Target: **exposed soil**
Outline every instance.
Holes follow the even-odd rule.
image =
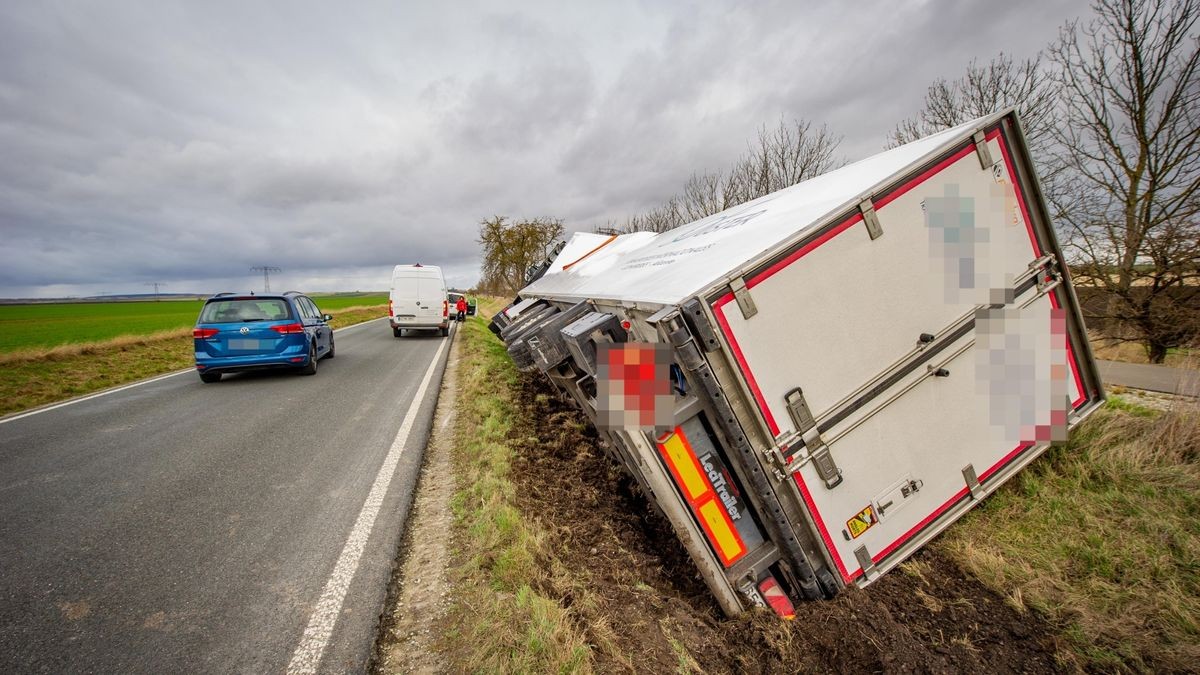
[[[539,519],[556,544],[551,556],[567,570],[568,581],[551,581],[555,588],[538,589],[550,597],[562,597],[593,647],[596,671],[681,672],[1058,672],[1075,668],[1056,660],[1056,631],[1036,616],[1018,611],[929,548],[864,591],[850,588],[833,601],[801,604],[796,621],[786,622],[763,610],[725,619],[668,524],[636,492],[635,484],[609,462],[582,414],[559,400],[547,383],[527,377],[520,396],[528,426],[513,432],[520,451],[511,477],[518,489],[518,506],[527,517]]]

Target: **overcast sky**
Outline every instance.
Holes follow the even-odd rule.
[[[653,207],[680,189],[691,172],[724,168],[740,154],[759,126],[793,118],[810,120],[844,137],[839,153],[850,161],[881,151],[888,131],[919,108],[925,89],[936,76],[958,77],[972,56],[985,61],[1002,50],[1023,59],[1051,42],[1063,22],[1088,10],[1081,0],[878,2],[361,2],[42,2],[0,2],[0,297],[44,297],[149,292],[148,282],[165,282],[164,291],[204,293],[261,289],[250,266],[278,265],[272,288],[317,291],[385,289],[394,263],[441,264],[451,285],[467,287],[478,281],[477,223],[491,215],[560,217],[571,230],[587,230]]]

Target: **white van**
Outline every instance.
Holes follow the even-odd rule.
[[[448,335],[449,320],[449,309],[445,282],[440,267],[415,264],[411,265],[396,265],[393,271],[389,300],[389,321],[395,337],[402,337],[404,330],[437,330],[444,336]]]

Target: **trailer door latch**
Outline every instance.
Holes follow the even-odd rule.
[[[819,476],[825,484],[827,489],[832,489],[840,485],[843,480],[842,472],[837,466],[831,454],[829,447],[822,442],[815,451],[810,451],[810,456],[814,466]]]
[[[789,392],[785,397],[785,402],[793,422],[804,443],[808,455],[802,462],[791,467],[792,472],[801,467],[805,462],[811,461],[818,474],[829,490],[837,487],[843,480],[842,473],[833,458],[828,446],[822,439],[814,417],[800,387]]]

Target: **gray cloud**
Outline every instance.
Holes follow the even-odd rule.
[[[649,208],[679,189],[691,172],[724,167],[736,158],[760,125],[795,116],[830,125],[850,159],[877,152],[894,123],[914,112],[933,77],[958,75],[972,56],[1031,55],[1053,38],[1061,22],[1082,10],[1075,1],[857,3],[651,3],[631,0],[569,7],[548,0],[497,13],[491,4],[361,3],[349,9],[318,3],[5,3],[0,14],[0,297],[143,291],[146,281],[168,281],[170,290],[206,292],[258,286],[250,265],[280,265],[280,284],[308,290],[383,288],[392,264],[417,261],[445,266],[451,283],[469,287],[478,275],[477,222],[494,214],[559,216],[579,230]]]

